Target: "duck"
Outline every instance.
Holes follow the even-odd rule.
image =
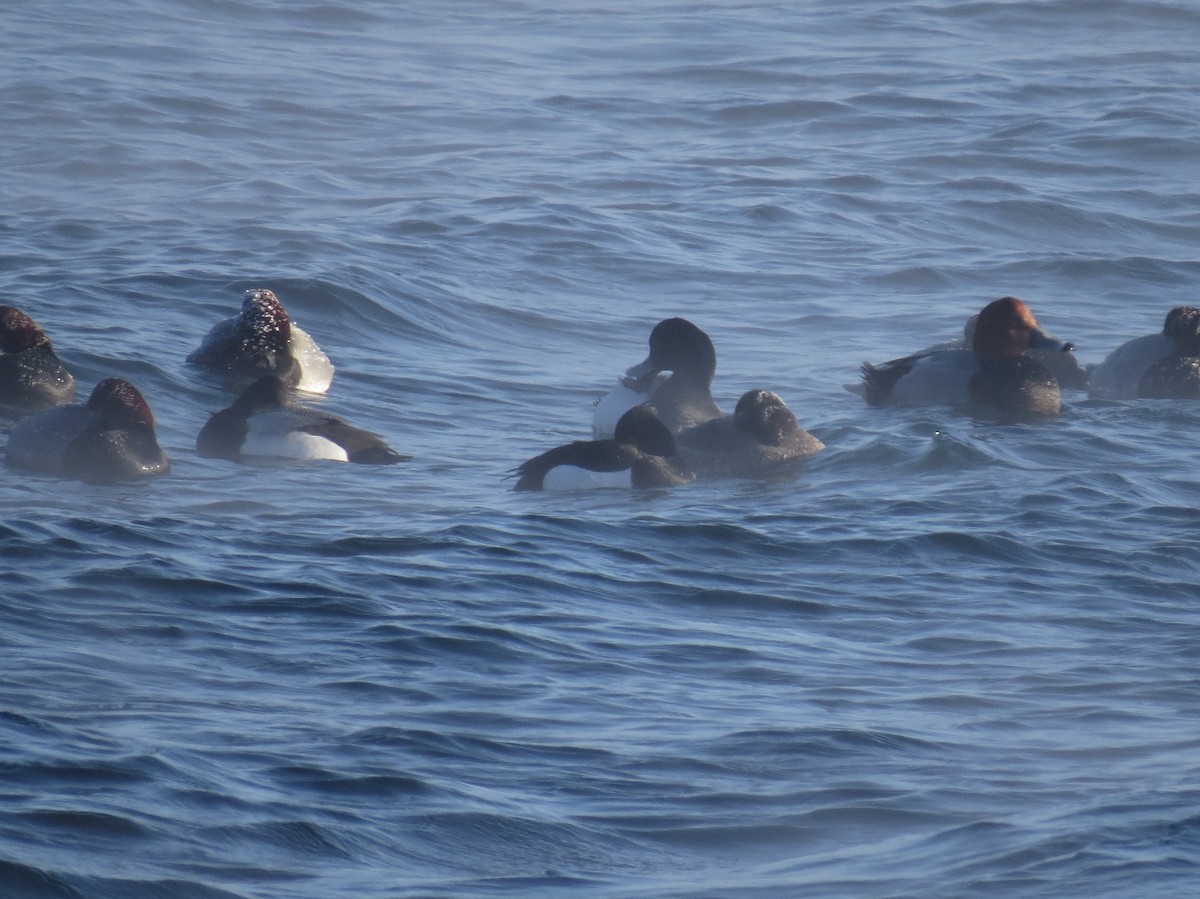
[[[8,416],[17,417],[32,411],[37,411],[72,402],[75,397],[75,379],[57,356],[50,340],[34,320],[25,313],[11,306],[3,305],[0,309],[0,406]]]
[[[1172,352],[1160,358],[1147,368],[1139,378],[1137,392],[1139,398],[1168,399],[1200,399],[1200,309],[1193,307],[1176,307],[1169,316],[1164,326],[1164,333],[1172,342]]]
[[[1080,365],[1073,344],[1069,347],[1049,331],[1041,328],[1044,336],[1051,341],[1051,348],[1031,346],[1026,353],[1036,359],[1049,369],[1062,389],[1083,390],[1088,387],[1088,374],[1086,369]],[[964,326],[962,340],[942,345],[938,349],[970,349],[973,344],[974,334],[979,316],[977,312],[968,319]]]
[[[247,291],[239,314],[216,323],[202,341],[200,346],[187,356],[187,362],[214,370],[224,376],[227,386],[241,388],[251,381],[268,374],[277,375],[289,386],[314,394],[326,394],[332,382],[335,367],[310,336],[292,321],[276,294],[272,290],[259,288]]]
[[[251,457],[303,460],[326,460],[364,464],[393,464],[412,459],[391,449],[380,436],[349,424],[337,416],[297,404],[293,401],[290,388],[279,375],[266,375],[249,385],[229,407],[212,414],[197,436],[196,447],[201,456],[238,461]]]
[[[7,463],[14,468],[102,483],[130,480],[165,474],[170,471],[170,461],[157,442],[154,416],[145,398],[132,383],[113,376],[97,384],[85,404],[74,403],[59,405],[27,417],[13,427],[5,450]]]
[[[660,321],[649,334],[649,354],[644,361],[630,368],[612,391],[598,402],[593,417],[593,438],[598,439],[613,437],[617,420],[630,408],[646,403],[651,404],[660,421],[673,433],[722,416],[722,412],[712,396],[711,387],[716,368],[715,346],[707,334],[687,319],[676,317]]]
[[[521,464],[515,471],[518,479],[514,487],[516,491],[554,491],[602,488],[642,488],[680,485],[694,480],[694,474],[680,457],[672,434],[648,404],[642,404],[625,412],[617,422],[613,437],[587,441],[577,441],[551,449]]]
[[[1188,339],[1187,333],[1195,328],[1194,320],[1200,315],[1200,310],[1191,306],[1177,306],[1168,311],[1159,332],[1132,339],[1113,350],[1103,361],[1090,369],[1088,395],[1094,399],[1130,399],[1140,396],[1142,379],[1151,367],[1173,355],[1178,355],[1179,337],[1186,343]],[[1152,380],[1162,382],[1157,376]]]
[[[699,479],[722,477],[746,477],[764,475],[778,470],[787,463],[806,458],[825,448],[825,443],[800,427],[795,416],[778,395],[765,389],[751,389],[741,395],[733,413],[684,430],[677,438],[680,454]]]
[[[862,392],[869,405],[974,405],[1009,415],[1053,416],[1061,410],[1060,386],[1048,367],[1027,352],[1032,349],[1062,352],[1074,351],[1074,345],[1057,339],[1041,329],[1028,306],[1016,297],[1006,296],[989,303],[979,314],[973,334],[971,349],[934,349],[877,365],[862,363]]]

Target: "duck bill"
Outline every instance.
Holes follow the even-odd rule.
[[[1073,343],[1062,341],[1042,329],[1038,328],[1030,332],[1029,348],[1057,352],[1072,352],[1076,348]]]
[[[632,389],[644,392],[648,390],[659,370],[648,357],[646,360],[626,370],[625,384]]]

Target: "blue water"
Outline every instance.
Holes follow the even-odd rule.
[[[154,409],[173,473],[147,483],[107,487],[8,474],[0,485],[0,896],[240,899],[399,897],[1184,896],[1200,880],[1200,490],[1194,450],[1200,407],[1179,401],[1100,402],[1068,392],[1063,416],[1047,425],[987,425],[945,409],[873,409],[845,390],[858,368],[953,337],[988,299],[1015,293],[1087,363],[1158,327],[1170,306],[1196,302],[1200,271],[1200,12],[1187,1],[551,3],[510,0],[34,2],[0,13],[0,296],[44,325],[84,390],[111,374],[136,382]],[[750,386],[774,389],[829,448],[787,479],[729,480],[640,494],[514,495],[505,474],[541,449],[587,435],[592,406],[622,370],[644,358],[649,328],[673,314],[695,320],[718,346],[717,398],[727,409]],[[324,407],[378,433],[415,460],[402,466],[245,466],[197,457],[193,440],[206,415],[229,402],[182,361],[248,287],[271,287],[339,369]]]

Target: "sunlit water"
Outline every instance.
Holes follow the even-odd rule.
[[[5,10],[0,35],[0,288],[47,329],[84,390],[110,374],[134,380],[152,403],[174,472],[150,483],[105,487],[7,474],[3,484],[0,721],[0,896],[332,899],[423,896],[1187,896],[1200,878],[1200,488],[1194,462],[1200,407],[1182,402],[1099,402],[1071,393],[1061,418],[1044,425],[981,424],[948,409],[872,409],[846,390],[863,359],[882,361],[958,335],[967,316],[995,296],[1017,294],[1087,362],[1160,325],[1167,308],[1198,300],[1200,219],[1200,11],[1177,2],[679,3],[141,1],[128,4],[26,3]],[[776,390],[829,449],[784,479],[714,482],[644,494],[514,495],[507,472],[543,448],[588,435],[592,403],[645,352],[649,328],[672,314],[698,322],[718,346],[717,399],[728,409],[749,386]],[[229,399],[182,362],[211,325],[255,287],[271,287],[338,366],[325,407],[379,433],[415,460],[401,466],[241,466],[195,455],[198,427]]]

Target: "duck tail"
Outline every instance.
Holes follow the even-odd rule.
[[[863,386],[863,395],[868,405],[877,406],[886,404],[896,383],[906,372],[908,367],[892,365],[877,366],[865,361],[860,367]]]

